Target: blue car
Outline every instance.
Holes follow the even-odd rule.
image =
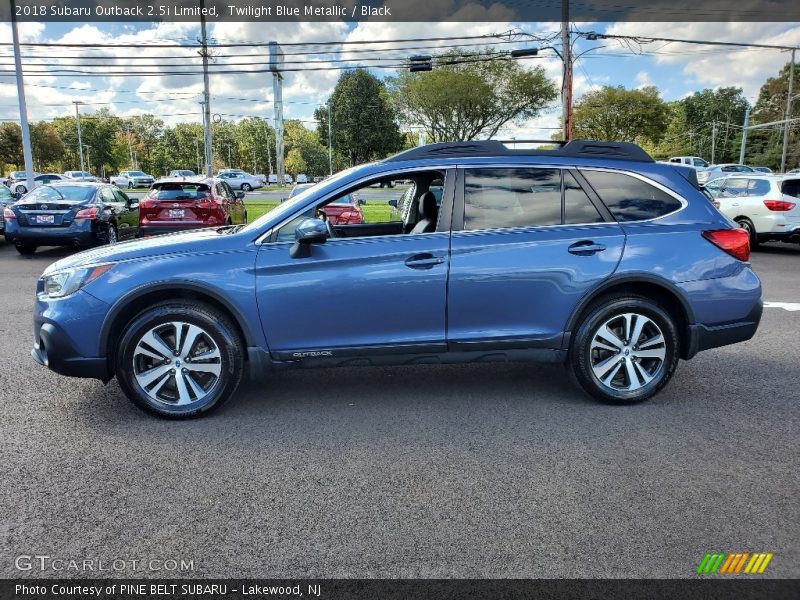
[[[246,373],[255,378],[281,368],[334,366],[480,362],[512,360],[564,364],[587,394],[606,403],[625,404],[646,400],[665,387],[679,363],[704,350],[751,339],[756,331],[762,312],[761,283],[749,265],[749,235],[717,211],[700,189],[692,168],[656,163],[636,144],[574,141],[553,150],[510,149],[496,141],[433,144],[415,148],[378,162],[351,168],[306,190],[249,224],[205,229],[122,243],[79,253],[50,265],[37,283],[33,359],[60,374],[109,380],[116,376],[125,394],[140,408],[162,417],[181,418],[209,412],[232,396]],[[407,186],[397,209],[388,206],[376,223],[334,224],[324,216],[327,203],[385,181],[401,181]]]

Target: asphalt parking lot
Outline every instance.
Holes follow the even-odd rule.
[[[572,386],[559,368],[519,364],[350,369],[283,372],[245,390],[212,417],[188,422],[166,422],[141,414],[122,395],[116,383],[62,378],[35,364],[29,356],[34,282],[47,264],[69,252],[49,248],[25,258],[0,241],[0,395],[3,404],[0,419],[0,577],[78,575],[91,573],[19,572],[13,564],[18,555],[44,554],[65,559],[191,559],[196,577],[691,577],[706,551],[762,551],[776,554],[764,577],[800,577],[800,520],[798,514],[800,459],[800,310],[766,307],[759,332],[751,342],[709,351],[681,365],[665,392],[643,405],[616,408],[593,403]],[[800,303],[800,247],[770,246],[752,256],[768,302]],[[165,575],[126,569],[119,575]]]

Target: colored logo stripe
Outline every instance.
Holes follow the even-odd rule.
[[[712,574],[716,573],[725,574],[737,574],[743,572],[746,574],[759,574],[763,573],[774,555],[773,553],[755,553],[742,552],[738,553],[706,553],[703,559],[696,570],[697,574]]]

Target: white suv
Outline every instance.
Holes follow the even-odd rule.
[[[800,243],[800,176],[738,175],[712,180],[704,186],[713,198],[715,206],[724,214],[738,223],[750,233],[752,247],[761,242],[776,240],[788,242]]]

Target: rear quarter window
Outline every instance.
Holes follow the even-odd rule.
[[[648,220],[664,216],[680,209],[682,205],[680,201],[669,194],[656,187],[628,174],[603,171],[582,170],[581,172],[618,222],[624,222]]]
[[[783,194],[791,196],[796,198],[800,198],[800,179],[789,179],[783,181],[781,185],[781,190]]]

